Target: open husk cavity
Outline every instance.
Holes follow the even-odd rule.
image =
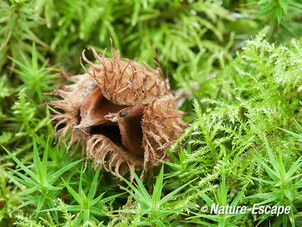
[[[73,83],[51,93],[62,98],[49,102],[50,107],[53,112],[52,119],[56,121],[55,129],[60,141],[66,144],[68,152],[72,144],[76,144],[76,150],[81,143],[88,158],[93,160],[94,169],[101,165],[107,170],[119,177],[129,172],[130,168],[138,170],[161,164],[160,160],[169,160],[166,149],[179,137],[186,125],[181,119],[185,113],[176,109],[176,98],[172,95],[168,83],[164,77],[158,61],[156,63],[158,67],[156,70],[146,64],[142,66],[134,60],[120,58],[120,54],[111,47],[114,58],[107,58],[104,53],[99,55],[92,47],[91,49],[98,64],[94,64],[85,57],[85,49],[82,54],[83,59],[87,64],[86,68],[81,62],[86,74],[68,77]]]

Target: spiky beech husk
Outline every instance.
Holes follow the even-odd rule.
[[[93,164],[96,169],[100,164],[107,170],[119,177],[129,171],[129,166],[133,169],[140,169],[161,164],[158,160],[169,160],[166,150],[179,136],[187,125],[180,120],[185,113],[176,109],[176,99],[170,91],[168,82],[163,77],[159,62],[155,62],[159,68],[155,70],[146,64],[143,66],[133,60],[120,57],[119,53],[112,48],[113,58],[105,58],[105,52],[101,55],[97,54],[95,50],[91,48],[98,64],[94,64],[85,57],[85,49],[82,54],[83,59],[91,67],[87,70],[80,61],[86,73],[68,78],[74,83],[52,92],[52,95],[59,95],[62,99],[49,102],[51,106],[63,110],[62,113],[50,107],[53,112],[52,119],[57,121],[55,129],[60,141],[65,143],[69,140],[67,147],[67,152],[73,143],[77,143],[76,149],[82,143],[88,157],[93,160]]]

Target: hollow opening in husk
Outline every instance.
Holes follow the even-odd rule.
[[[90,130],[90,134],[100,134],[105,136],[111,140],[111,141],[117,145],[121,146],[122,145],[121,138],[120,130],[118,126],[119,125],[98,125],[96,126],[92,126]]]
[[[88,134],[95,135],[99,134],[108,138],[115,144],[134,154],[143,156],[144,150],[142,146],[142,127],[141,122],[142,122],[144,106],[132,106],[118,105],[111,102],[104,97],[102,93],[100,88],[97,88],[87,97],[81,107],[81,125],[85,130]],[[110,114],[112,117],[108,117]]]

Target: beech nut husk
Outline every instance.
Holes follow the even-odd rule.
[[[100,164],[107,170],[119,177],[128,172],[130,167],[137,170],[161,164],[158,160],[169,160],[166,150],[180,135],[186,125],[181,119],[185,113],[176,109],[177,100],[170,91],[168,82],[164,77],[159,62],[155,61],[159,68],[153,69],[148,65],[142,66],[134,60],[120,58],[119,51],[114,51],[111,44],[113,58],[105,58],[105,52],[100,55],[92,48],[91,49],[98,63],[94,64],[85,57],[85,49],[82,54],[83,60],[89,65],[88,69],[80,62],[86,73],[81,75],[66,77],[74,83],[55,90],[51,94],[62,98],[48,102],[50,109],[54,112],[50,119],[56,121],[55,130],[60,141],[66,144],[68,152],[72,144],[77,144],[76,150],[81,143],[88,158],[92,159],[94,168],[97,168]],[[132,179],[134,174],[130,171]]]

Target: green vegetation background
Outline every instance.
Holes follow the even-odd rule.
[[[0,226],[142,226],[254,226],[260,223],[264,226],[302,226],[302,189],[301,153],[302,131],[301,123],[302,57],[302,5],[299,0],[224,1],[214,0],[185,1],[177,0],[86,0],[2,0],[0,4],[0,145]],[[139,172],[134,183],[120,181],[103,170],[94,171],[89,164],[85,171],[81,151],[76,151],[73,156],[65,153],[66,148],[56,143],[48,108],[42,103],[52,99],[47,93],[66,83],[61,73],[63,69],[72,74],[84,73],[78,61],[82,51],[93,45],[99,52],[110,46],[110,38],[123,57],[132,58],[137,57],[139,62],[151,64],[155,56],[152,45],[156,47],[163,70],[168,70],[172,89],[184,96],[179,107],[188,113],[183,119],[190,125],[169,153],[178,147],[178,156],[173,158],[173,162],[154,169],[154,177]],[[201,206],[210,206],[214,203],[247,206],[257,203],[267,206],[291,206],[291,214],[275,215],[256,215],[249,212],[244,215],[213,215],[201,212]]]

